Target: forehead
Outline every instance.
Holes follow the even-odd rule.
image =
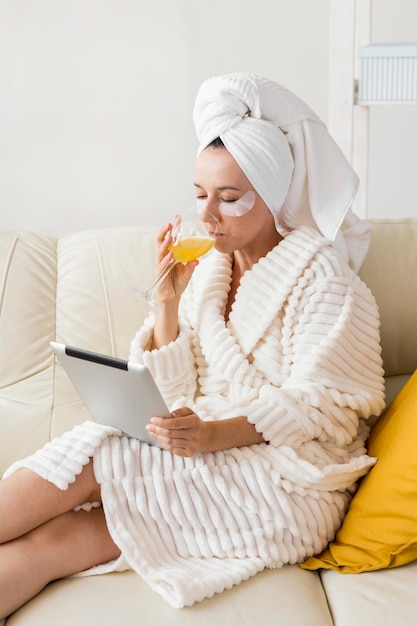
[[[247,189],[250,184],[244,173],[231,154],[224,148],[214,148],[209,146],[201,152],[196,161],[196,185],[202,187],[209,185],[216,187],[234,187],[237,189]]]

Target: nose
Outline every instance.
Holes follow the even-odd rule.
[[[208,232],[213,236],[216,234],[220,234],[220,222],[218,218],[219,214],[218,203],[214,202],[210,203],[206,202],[200,204],[199,215],[201,222],[205,227]]]
[[[220,214],[219,209],[219,201],[215,198],[206,198],[206,199],[198,201],[198,210],[201,221],[207,223],[214,222],[218,223]]]
[[[205,225],[206,229],[216,233],[219,232],[220,227],[220,223],[218,217],[218,211],[216,211],[216,215],[207,209],[204,209],[200,214],[200,218],[201,222]]]

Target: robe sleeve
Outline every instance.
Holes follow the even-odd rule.
[[[168,407],[172,406],[181,396],[188,397],[193,397],[196,389],[196,371],[194,362],[195,358],[191,348],[192,341],[190,331],[184,324],[180,324],[180,331],[176,340],[159,349],[150,350],[154,324],[154,315],[150,314],[145,320],[142,326],[137,332],[131,342],[129,360],[146,365],[154,378]]]

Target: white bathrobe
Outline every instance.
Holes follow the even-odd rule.
[[[384,402],[383,373],[380,353],[378,311],[371,293],[323,237],[307,227],[290,232],[282,242],[243,276],[227,325],[223,317],[231,276],[231,257],[214,252],[201,262],[181,300],[180,334],[176,341],[158,350],[148,351],[154,316],[149,317],[132,342],[130,359],[147,364],[170,406],[191,406],[202,419],[222,419],[244,414],[264,436],[264,444],[182,458],[122,435],[119,431],[88,422],[46,445],[41,451],[9,468],[7,474],[22,466],[29,467],[64,490],[93,456],[95,475],[102,488],[102,501],[110,534],[123,553],[119,560],[88,571],[87,575],[131,567],[174,607],[185,607],[241,582],[261,570],[299,562],[324,548],[340,525],[357,481],[376,462],[365,454],[364,443],[368,431],[359,420],[381,412]]]

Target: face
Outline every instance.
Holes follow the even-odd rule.
[[[279,241],[279,236],[275,229],[273,217],[265,203],[253,187],[231,154],[224,148],[208,146],[198,157],[196,167],[196,180],[195,184],[197,200],[200,204],[200,218],[209,233],[216,236],[216,249],[222,252],[232,253],[238,251],[243,251],[255,257],[260,256],[273,247]],[[252,199],[255,194],[253,205],[248,211],[233,210],[233,203],[248,198]],[[218,235],[214,233],[216,220],[218,224]],[[234,206],[239,207],[239,202]]]

